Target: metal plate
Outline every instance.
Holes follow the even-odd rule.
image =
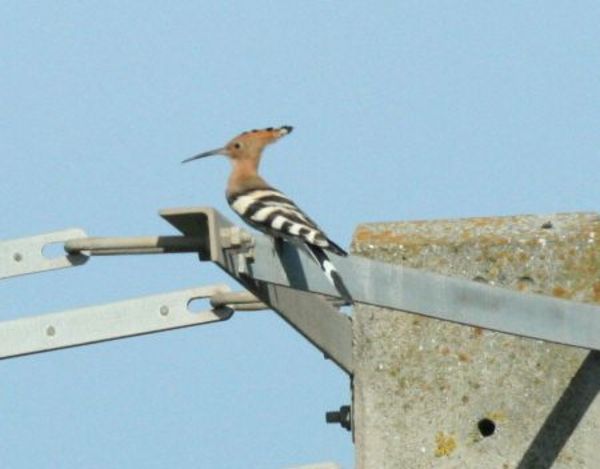
[[[226,285],[212,285],[134,299],[108,304],[77,309],[8,321],[0,323],[0,358],[6,358],[127,337],[179,328],[212,323],[229,319],[234,311],[228,308],[195,312],[190,312],[188,305],[193,299],[208,298],[215,294],[230,291]]]
[[[353,297],[357,302],[415,313],[445,320],[523,336],[592,349],[600,350],[600,307],[592,304],[574,302],[536,294],[522,293],[458,278],[444,276],[425,271],[370,260],[354,256],[332,259],[345,280]],[[273,250],[268,240],[258,238],[254,247],[256,255],[251,267],[252,276],[256,279],[316,292],[331,294],[335,293],[313,261],[304,253],[289,244],[285,246],[280,258]],[[291,263],[297,266],[290,270]]]
[[[43,252],[45,247],[56,243],[63,243],[71,239],[86,238],[86,233],[82,229],[74,228],[36,236],[4,241],[0,241],[0,279],[28,274],[72,267],[84,264],[89,258],[83,254],[73,255],[61,255],[57,257],[46,257]]]

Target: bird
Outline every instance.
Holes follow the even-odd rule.
[[[347,252],[329,238],[319,226],[300,209],[296,203],[282,192],[272,186],[259,175],[259,167],[264,148],[292,132],[293,126],[285,125],[277,128],[271,127],[246,131],[236,136],[222,147],[195,155],[181,162],[185,163],[214,155],[223,155],[228,157],[232,164],[232,170],[229,177],[226,192],[227,201],[232,210],[250,226],[274,238],[276,245],[283,239],[308,250],[327,278],[347,305],[353,304],[353,299],[342,278],[330,258],[328,252],[343,257],[348,256]]]

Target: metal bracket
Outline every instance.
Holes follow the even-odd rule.
[[[281,249],[275,250],[271,238],[261,235],[251,238],[212,208],[178,208],[161,211],[161,216],[183,233],[183,237],[126,238],[92,238],[68,241],[64,246],[76,259],[83,252],[94,254],[114,254],[176,252],[197,252],[201,260],[213,261],[268,306],[277,312],[303,335],[348,373],[352,374],[352,332],[351,319],[334,308],[323,296],[334,297],[338,295],[306,252],[288,243],[282,243]],[[527,294],[474,282],[395,265],[351,256],[334,260],[356,302],[409,312],[458,323],[600,351],[600,307],[541,295]],[[14,255],[14,246],[8,252]]]
[[[356,302],[414,313],[449,321],[512,334],[591,349],[600,350],[600,307],[541,295],[521,293],[457,278],[443,276],[425,271],[350,256],[334,260]],[[210,208],[179,208],[162,211],[160,215],[189,238],[204,240],[195,246],[200,259],[213,261],[279,314],[348,373],[352,374],[352,331],[350,318],[342,314],[317,294],[334,296],[338,295],[306,252],[288,243],[282,243],[281,249],[275,250],[271,238],[259,235],[250,243],[238,236],[239,242],[232,242],[231,229],[233,225],[218,212]]]
[[[522,336],[591,349],[600,350],[600,306],[564,300],[542,295],[523,293],[470,281],[353,256],[335,259],[336,266],[356,302],[409,312],[444,320]],[[270,239],[264,236],[256,236],[253,244],[254,256],[247,275],[241,275],[238,257],[220,245],[219,228],[231,224],[211,208],[166,210],[160,212],[163,217],[186,235],[206,237],[209,241],[199,255],[203,259],[212,260],[237,279],[266,303],[276,310],[283,291],[310,292],[336,296],[335,291],[309,256],[303,250],[284,242],[281,250],[275,251]],[[351,344],[351,331],[345,332],[341,326],[337,341]],[[297,310],[302,301],[298,296],[298,303],[291,301],[289,313]],[[338,360],[350,350],[349,346],[338,354]],[[272,292],[271,298],[266,298],[261,289]],[[335,317],[332,310],[327,315],[319,311],[325,317]]]
[[[207,240],[199,251],[200,260],[211,260],[233,277],[272,309],[347,373],[352,375],[352,328],[351,319],[346,315],[341,313],[323,298],[308,291],[296,290],[273,284],[270,280],[260,281],[253,277],[253,266],[266,249],[273,255],[273,244],[265,237],[256,237],[251,240],[244,235],[236,236],[239,242],[231,245],[233,224],[212,208],[185,208],[162,210],[160,215],[187,236],[203,238]],[[261,250],[254,252],[256,243],[260,241]]]
[[[226,294],[231,291],[227,285],[212,285],[123,301],[104,305],[94,306],[0,322],[0,359],[36,353],[179,328],[212,323],[229,319],[234,313],[233,309],[224,305],[200,312],[191,312],[188,307],[192,300]],[[29,237],[0,242],[0,279],[78,266],[83,264],[90,258],[76,247],[83,242],[91,240],[82,229],[75,228]],[[195,252],[201,240],[180,237],[142,238],[143,252]],[[98,250],[93,254],[118,254],[127,250],[140,251],[139,240],[122,238],[115,242],[106,243],[104,239],[97,240]],[[72,245],[65,255],[50,257],[44,254],[45,248],[54,244]],[[110,244],[118,246],[113,250]]]
[[[7,358],[127,337],[169,330],[177,328],[202,325],[229,319],[235,311],[226,307],[198,312],[191,312],[187,306],[194,299],[207,298],[230,291],[226,285],[212,285],[95,306],[1,322],[0,323],[0,358]]]
[[[348,373],[352,374],[352,339],[351,320],[322,298],[305,292],[254,281],[248,273],[253,260],[253,239],[247,232],[232,224],[212,209],[202,211],[181,209],[164,212],[187,236],[173,236],[122,238],[88,238],[83,230],[69,230],[0,243],[0,252],[5,260],[12,255],[12,262],[0,262],[0,272],[5,277],[79,265],[87,261],[89,255],[145,254],[154,253],[197,252],[202,260],[213,260],[257,296],[232,296],[226,286],[209,287],[44,315],[19,319],[0,323],[0,358],[5,358],[188,326],[208,323],[228,319],[234,311],[228,304],[239,305],[241,310],[263,309],[267,306],[279,312],[284,319]],[[215,309],[198,314],[190,314],[182,305],[197,297],[210,297]],[[54,243],[63,243],[67,255],[52,259],[43,256],[43,247]]]

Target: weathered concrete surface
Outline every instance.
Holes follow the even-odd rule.
[[[359,305],[354,312],[354,420],[357,468],[583,468],[600,467],[600,400],[595,399],[600,387],[600,353],[447,323],[414,315]],[[367,224],[359,226],[354,237],[352,251],[358,255],[525,291],[541,293],[587,302],[600,302],[600,216],[583,213],[542,216],[525,216],[422,222]]]

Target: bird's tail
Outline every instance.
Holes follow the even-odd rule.
[[[329,258],[326,253],[321,247],[310,244],[307,244],[308,247],[328,279],[336,289],[340,295],[349,305],[353,304],[353,300],[342,279],[342,278]]]

